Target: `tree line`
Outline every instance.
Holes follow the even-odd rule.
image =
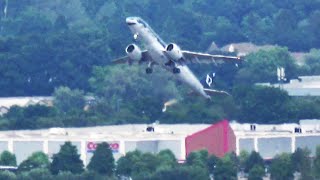
[[[159,68],[151,75],[146,75],[143,68],[137,65],[101,66],[95,66],[91,77],[88,82],[90,86],[90,92],[78,89],[72,89],[66,86],[59,87],[54,89],[52,106],[36,105],[25,107],[12,106],[7,113],[0,117],[0,129],[4,130],[11,129],[34,129],[56,127],[78,127],[102,125],[134,123],[152,123],[156,121],[169,124],[174,123],[205,123],[212,124],[223,119],[236,120],[241,123],[279,124],[287,122],[296,123],[301,119],[320,119],[320,99],[316,97],[292,97],[285,91],[275,87],[255,86],[256,82],[277,82],[276,71],[277,66],[286,67],[287,79],[294,79],[299,75],[307,72],[313,64],[320,53],[314,50],[308,57],[312,63],[301,67],[295,64],[287,49],[278,47],[267,51],[263,50],[249,55],[246,62],[237,66],[231,63],[226,63],[218,67],[206,67],[208,71],[213,69],[216,74],[214,81],[215,88],[229,92],[232,96],[214,96],[212,102],[197,96],[190,96],[190,89],[176,81],[172,75]],[[172,99],[177,100],[175,104],[168,106],[166,111],[162,112],[164,104]],[[195,64],[194,71],[200,77],[201,71]]]
[[[277,155],[271,160],[263,160],[259,153],[253,151],[249,153],[243,150],[238,157],[233,153],[228,153],[223,157],[219,158],[213,155],[209,155],[206,150],[202,150],[190,153],[187,157],[185,163],[179,163],[172,152],[169,150],[163,150],[156,154],[142,152],[137,150],[127,153],[116,161],[107,142],[99,143],[86,169],[84,166],[76,147],[69,142],[65,142],[61,147],[59,152],[53,155],[52,160],[42,152],[36,152],[20,163],[16,171],[0,171],[0,178],[9,180],[20,179],[81,179],[127,179],[131,178],[134,180],[160,180],[164,179],[171,180],[179,179],[194,180],[204,180],[212,178],[218,180],[231,179],[229,180],[237,179],[238,175],[246,177],[250,180],[262,180],[263,177],[269,175],[273,180],[293,179],[296,172],[301,179],[311,180],[320,178],[320,146],[317,147],[315,156],[311,158],[309,149],[297,148],[293,154],[285,153]],[[15,155],[7,151],[3,151],[0,156],[0,165],[9,166],[17,166]]]

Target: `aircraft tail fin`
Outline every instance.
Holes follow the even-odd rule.
[[[215,72],[210,72],[212,73],[209,73],[202,79],[200,81],[202,84],[204,88],[205,93],[210,96],[221,95],[230,95],[229,93],[225,91],[221,91],[219,90],[213,89],[214,85],[214,81],[216,74]]]
[[[203,86],[203,87],[208,89],[212,88],[214,84],[213,85],[216,74],[215,72],[211,72],[213,73],[209,73],[202,79],[200,81]]]

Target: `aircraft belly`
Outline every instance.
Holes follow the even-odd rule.
[[[209,98],[209,96],[204,92],[202,84],[200,82],[186,65],[182,65],[184,66],[176,66],[181,69],[179,74],[175,74],[176,77],[188,85],[192,90],[201,95],[205,97],[205,98]]]
[[[211,98],[204,91],[202,84],[200,82],[186,65],[177,65],[178,66],[176,67],[180,69],[180,73],[174,74],[173,75],[178,79],[189,86],[192,90],[206,98]],[[170,60],[165,56],[164,52],[163,54],[164,49],[160,44],[155,41],[150,37],[146,35],[148,33],[144,34],[144,39],[149,48],[148,49],[153,60],[159,64],[162,67],[171,73],[172,73],[173,69],[172,67],[169,67],[164,64]]]
[[[180,73],[174,74],[172,75],[178,79],[189,86],[192,90],[201,95],[205,97],[205,98],[209,98],[209,96],[204,92],[202,84],[200,82],[186,65],[177,65],[177,69],[178,67],[180,69]],[[154,48],[150,48],[149,51],[152,53],[150,53],[153,59],[165,69],[171,73],[173,68],[171,67],[166,66],[165,63],[169,61],[162,51],[158,51],[160,50]]]

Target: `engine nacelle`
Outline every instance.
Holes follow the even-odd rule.
[[[135,61],[140,61],[142,58],[142,52],[140,48],[136,45],[135,44],[131,44],[127,46],[126,51],[127,54],[130,59],[130,60]]]
[[[177,61],[183,57],[183,55],[179,46],[173,43],[170,43],[168,46],[167,44],[166,51],[168,55],[173,61]]]

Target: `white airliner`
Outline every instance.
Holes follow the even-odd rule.
[[[126,17],[126,22],[130,29],[133,34],[134,40],[141,40],[144,44],[147,49],[142,51],[136,44],[130,44],[126,49],[127,56],[118,59],[112,62],[115,63],[126,63],[131,64],[134,62],[139,62],[140,65],[143,62],[147,63],[146,73],[148,74],[152,73],[154,65],[158,65],[170,72],[174,75],[177,79],[186,84],[196,93],[210,100],[210,95],[219,94],[227,94],[227,92],[210,89],[211,85],[212,85],[215,74],[208,74],[205,80],[205,83],[203,84],[199,81],[188,67],[186,63],[213,63],[217,64],[218,61],[232,61],[239,62],[242,60],[238,57],[206,54],[181,50],[179,46],[173,43],[167,44],[159,37],[145,21],[138,17]]]

